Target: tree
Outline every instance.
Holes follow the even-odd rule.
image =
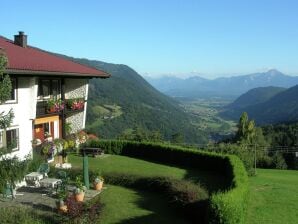
[[[171,142],[175,144],[179,144],[184,143],[184,136],[180,133],[176,133],[171,136],[172,138],[171,137]]]
[[[3,75],[4,72],[7,65],[8,61],[6,57],[2,51],[0,51],[0,99],[0,105],[9,99],[10,99],[12,87],[11,81],[9,76],[7,75]],[[5,140],[6,138],[6,128],[8,128],[11,124],[13,120],[14,116],[13,110],[11,108],[7,114],[6,115],[4,111],[0,113],[0,129],[4,129],[2,138]],[[6,145],[6,141],[4,141],[4,148]]]
[[[6,57],[3,52],[0,51],[0,80],[1,78],[0,85],[0,103],[3,103],[9,99],[10,99],[12,88],[11,80],[10,79],[9,75],[3,75],[4,72],[7,65],[8,61]]]
[[[237,133],[236,134],[235,140],[239,142],[244,142],[250,144],[252,144],[253,143],[255,139],[254,139],[256,135],[256,131],[255,124],[254,120],[249,120],[248,118],[248,114],[245,112],[243,112],[239,120],[238,129]]]

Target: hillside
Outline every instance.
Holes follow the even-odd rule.
[[[263,103],[270,99],[270,98],[283,91],[287,88],[269,86],[271,87],[261,87],[252,89],[247,92],[248,93],[243,94],[239,97],[232,103],[227,106],[227,108],[232,109],[239,109],[244,108],[248,106],[255,105],[261,103]]]
[[[293,122],[298,121],[298,85],[283,91],[270,98],[265,102],[236,109],[229,109],[220,114],[224,117],[232,119],[238,119],[243,111],[246,111],[252,119],[253,119],[259,124],[271,124],[285,122]]]
[[[231,98],[235,99],[235,98],[251,89],[259,87],[263,87],[274,86],[288,88],[298,84],[298,77],[288,76],[276,70],[273,69],[263,73],[256,73],[247,75],[230,77],[225,77],[219,78],[212,80],[206,79],[199,77],[192,77],[185,79],[178,78],[174,77],[163,77],[154,79],[150,78],[147,79],[152,85],[162,92],[168,95],[173,97],[194,98],[205,98],[212,97]]]
[[[111,78],[105,80],[99,79],[90,80],[87,116],[87,129],[92,132],[96,133],[100,136],[106,138],[115,138],[125,131],[129,129],[139,128],[150,131],[159,131],[165,139],[170,140],[172,135],[179,133],[183,135],[186,142],[200,143],[207,142],[207,135],[197,130],[191,123],[191,115],[187,114],[179,105],[176,101],[169,97],[162,94],[155,89],[137,73],[128,66],[119,64],[112,64],[93,60],[70,58],[74,61],[94,67],[105,71],[111,74]]]

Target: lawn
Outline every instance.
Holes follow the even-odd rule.
[[[248,211],[247,224],[260,224],[265,223],[276,224],[285,223],[290,224],[294,224],[298,223],[298,171],[281,170],[257,169],[257,176],[249,178],[250,186],[250,191],[248,207]]]
[[[143,191],[116,186],[108,185],[106,189],[101,194],[101,200],[105,205],[101,218],[101,224],[108,224],[113,223],[122,224],[153,223],[173,223],[182,224],[189,223],[174,211],[168,204],[166,198],[162,195],[152,192]],[[221,177],[211,172],[201,171],[169,166],[124,156],[114,155],[107,155],[97,158],[89,157],[89,169],[91,170],[100,169],[103,173],[108,172],[119,172],[145,176],[151,177],[154,176],[163,176],[194,181],[195,183],[200,182],[201,184],[206,186],[207,190],[218,190],[218,188],[223,186],[224,177]],[[69,160],[75,168],[82,168],[82,156],[70,155]]]
[[[168,207],[166,200],[162,196],[149,192],[138,191],[117,186],[108,185],[106,189],[102,192],[101,196],[101,200],[105,205],[101,219],[100,224],[134,224],[145,223],[184,224],[189,223],[180,216],[174,213],[172,209]]]
[[[132,158],[124,156],[114,155],[106,155],[102,157],[96,158],[89,157],[89,168],[92,170],[99,169],[103,172],[121,172],[138,175],[147,176],[162,176],[188,180],[192,181],[206,187],[209,192],[217,191],[219,189],[224,186],[225,177],[221,176],[218,176],[218,174],[206,171],[202,171],[194,169],[190,169],[182,168],[161,164],[150,162],[144,160]],[[70,155],[69,159],[73,166],[77,168],[82,168],[82,156]]]

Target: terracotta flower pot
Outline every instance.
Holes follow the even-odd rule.
[[[68,209],[67,210],[67,205],[65,205],[63,200],[60,200],[56,202],[56,204],[58,212],[65,213],[67,213]]]
[[[81,202],[85,199],[84,198],[85,192],[79,192],[81,193],[76,193],[75,196],[76,201]]]
[[[101,181],[97,183],[94,183],[94,189],[100,191],[102,190],[103,185],[103,181]]]

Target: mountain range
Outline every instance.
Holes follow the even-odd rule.
[[[298,85],[297,85],[287,89],[277,87],[273,87],[259,88],[253,89],[242,95],[238,98],[231,104],[227,106],[221,114],[221,116],[225,118],[237,120],[244,111],[247,112],[250,118],[255,120],[257,124],[261,125],[266,124],[297,122],[298,120]]]
[[[223,77],[212,80],[207,79],[197,76],[192,77],[185,79],[174,77],[166,76],[158,78],[154,78],[146,77],[147,81],[153,86],[160,91],[172,97],[192,98],[220,97],[226,98],[230,98],[234,99],[251,89],[259,87],[263,87],[272,86],[288,88],[297,84],[298,84],[298,77],[286,75],[277,70],[273,69],[263,73],[256,73],[247,75],[228,77]]]

